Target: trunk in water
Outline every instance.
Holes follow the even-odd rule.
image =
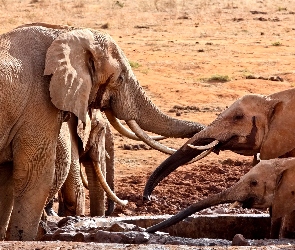
[[[228,197],[231,196],[233,187],[228,189],[220,193],[211,196],[196,203],[195,203],[179,213],[164,221],[157,224],[146,229],[146,232],[153,233],[173,225],[181,221],[191,215],[202,210],[216,205],[230,202],[234,202],[236,200],[232,197]]]
[[[115,116],[119,119],[127,121],[131,120],[135,120],[137,123],[143,130],[168,137],[181,138],[188,138],[192,136],[196,133],[204,129],[204,126],[199,123],[195,122],[179,120],[166,115],[159,110],[152,102],[147,96],[143,90],[136,81],[130,80],[130,84],[128,86],[128,90],[125,89],[120,91],[119,95],[112,98],[111,107],[114,112]],[[129,96],[120,96],[121,94],[127,92]]]

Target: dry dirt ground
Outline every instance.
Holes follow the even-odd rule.
[[[295,81],[295,2],[291,0],[246,0],[242,1],[220,0],[156,0],[152,1],[146,0],[103,0],[99,1],[91,0],[21,0],[0,0],[0,34],[26,23],[41,22],[79,26],[105,30],[116,40],[127,56],[140,83],[155,104],[165,113],[181,119],[197,121],[206,125],[215,119],[218,114],[238,98],[249,93],[268,94],[294,87]],[[141,196],[149,174],[168,156],[124,138],[115,133],[116,179],[116,191],[119,197],[130,201],[126,207],[117,206],[114,216],[173,214],[200,198],[220,191],[238,180],[240,176],[247,172],[251,166],[252,159],[229,152],[222,152],[218,155],[212,154],[198,162],[181,167],[162,182],[154,191],[155,201],[143,204]],[[176,139],[167,139],[162,142],[176,149],[186,140]]]

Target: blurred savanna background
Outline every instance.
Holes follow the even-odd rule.
[[[226,0],[66,0],[0,0],[0,33],[4,33],[22,24],[41,22],[91,28],[107,32],[115,39],[126,55],[140,83],[152,100],[163,112],[181,119],[197,121],[206,125],[213,121],[219,113],[241,96],[249,93],[268,94],[294,87],[295,81],[295,0],[244,0],[240,1]],[[184,166],[168,177],[155,191],[158,200],[143,205],[141,196],[147,177],[167,156],[139,143],[124,138],[114,131],[115,139],[116,174],[116,191],[119,196],[130,201],[127,207],[117,207],[114,215],[130,215],[175,213],[197,199],[220,191],[229,186],[250,168],[252,159],[229,152],[223,152],[218,155],[212,154],[198,162]],[[185,140],[166,139],[163,143],[178,148]]]

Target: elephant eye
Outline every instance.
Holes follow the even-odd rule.
[[[242,114],[237,114],[233,117],[234,121],[242,120],[244,117],[244,115]]]
[[[253,187],[257,186],[258,184],[257,180],[251,180],[250,182],[250,186]]]
[[[117,80],[119,84],[120,83],[123,83],[124,79],[124,75],[122,74],[120,74]]]

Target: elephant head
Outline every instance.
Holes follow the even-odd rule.
[[[178,167],[188,162],[195,157],[201,158],[207,155],[212,151],[217,153],[221,150],[229,150],[244,155],[254,155],[260,152],[260,159],[271,159],[288,155],[292,156],[295,145],[295,136],[292,134],[295,127],[294,111],[295,107],[295,89],[290,89],[267,96],[253,94],[244,96],[236,101],[228,108],[224,111],[209,125],[190,139],[175,153],[164,161],[153,173],[150,177],[146,185],[144,193],[144,197],[148,199],[151,193],[158,183]]]
[[[212,195],[195,203],[172,217],[160,223],[150,227],[145,231],[152,233],[156,231],[161,230],[174,224],[197,212],[212,206],[225,203],[229,203],[238,201],[242,204],[243,208],[255,208],[260,209],[271,208],[271,218],[272,222],[280,218],[287,216],[292,213],[295,208],[294,192],[295,188],[293,181],[295,176],[295,158],[285,158],[283,159],[263,160],[242,177],[238,182],[231,187],[217,194]]]
[[[164,114],[153,104],[139,84],[124,53],[110,36],[101,32],[89,29],[75,29],[69,30],[62,30],[59,35],[52,43],[47,51],[46,57],[44,75],[51,75],[50,86],[50,94],[52,102],[58,109],[73,112],[81,121],[86,122],[86,115],[89,107],[105,111],[110,121],[114,120],[110,115],[114,115],[117,119],[124,120],[139,137],[150,145],[150,138],[146,139],[146,134],[142,131],[144,130],[167,137],[190,137],[197,132],[204,128],[201,124],[192,122],[179,120],[168,116]],[[175,151],[167,151],[171,154]]]

